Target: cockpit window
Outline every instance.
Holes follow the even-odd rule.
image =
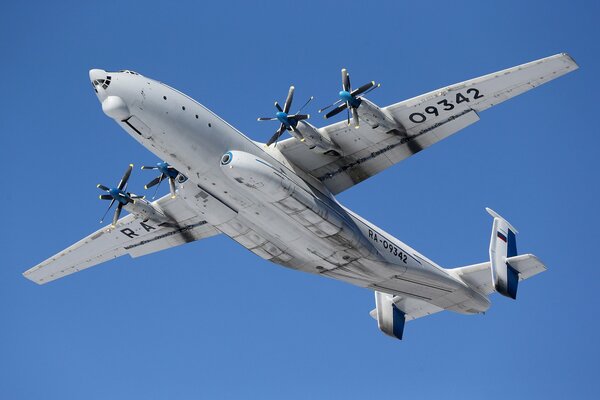
[[[93,81],[93,86],[96,90],[97,86],[101,86],[103,90],[104,89],[107,89],[111,82],[111,77],[110,75],[105,77],[107,78],[105,79],[98,79]]]
[[[140,75],[140,74],[134,71],[130,70],[121,70],[117,72],[119,72],[129,74],[136,75]]]

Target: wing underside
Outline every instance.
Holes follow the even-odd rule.
[[[341,155],[323,154],[313,151],[293,137],[278,144],[278,149],[293,164],[318,179],[334,194],[339,193],[478,121],[480,112],[540,85],[577,69],[577,65],[569,55],[563,53],[452,85],[382,108],[372,105],[394,122],[396,126],[373,126],[363,122],[357,130],[343,121],[321,128],[321,132],[330,138],[341,150]]]
[[[156,205],[170,218],[171,222],[161,224],[150,221],[145,221],[132,214],[126,216],[120,219],[115,227],[104,227],[39,264],[23,273],[25,277],[39,284],[43,284],[129,253],[132,258],[152,253],[182,244],[216,235],[219,231],[185,207],[182,200],[168,195],[156,201]]]

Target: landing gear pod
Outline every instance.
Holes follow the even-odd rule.
[[[379,329],[387,335],[402,340],[404,328],[406,318],[404,312],[397,307],[393,300],[394,296],[389,294],[376,291],[375,294],[376,310],[376,317]]]

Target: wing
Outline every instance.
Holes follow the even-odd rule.
[[[173,221],[168,223],[158,224],[151,221],[144,221],[135,215],[130,214],[120,219],[114,228],[105,227],[95,232],[64,250],[23,273],[25,277],[39,284],[43,284],[121,256],[125,254],[136,257],[204,238],[216,235],[219,231],[187,208],[183,200],[167,195],[153,203],[158,208]]]
[[[577,65],[569,55],[562,53],[443,88],[382,108],[368,102],[371,108],[360,106],[359,112],[364,121],[375,120],[375,114],[381,113],[393,125],[361,123],[358,129],[347,125],[344,121],[320,128],[320,132],[331,139],[341,150],[342,156],[320,154],[309,149],[294,137],[279,143],[278,148],[287,159],[298,167],[323,182],[333,194],[337,194],[430,146],[479,120],[478,113],[517,95],[577,69]]]

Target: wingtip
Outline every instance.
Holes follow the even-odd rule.
[[[579,68],[579,65],[578,64],[570,54],[566,52],[563,52],[562,55],[563,56],[566,58],[573,64],[575,70]]]

